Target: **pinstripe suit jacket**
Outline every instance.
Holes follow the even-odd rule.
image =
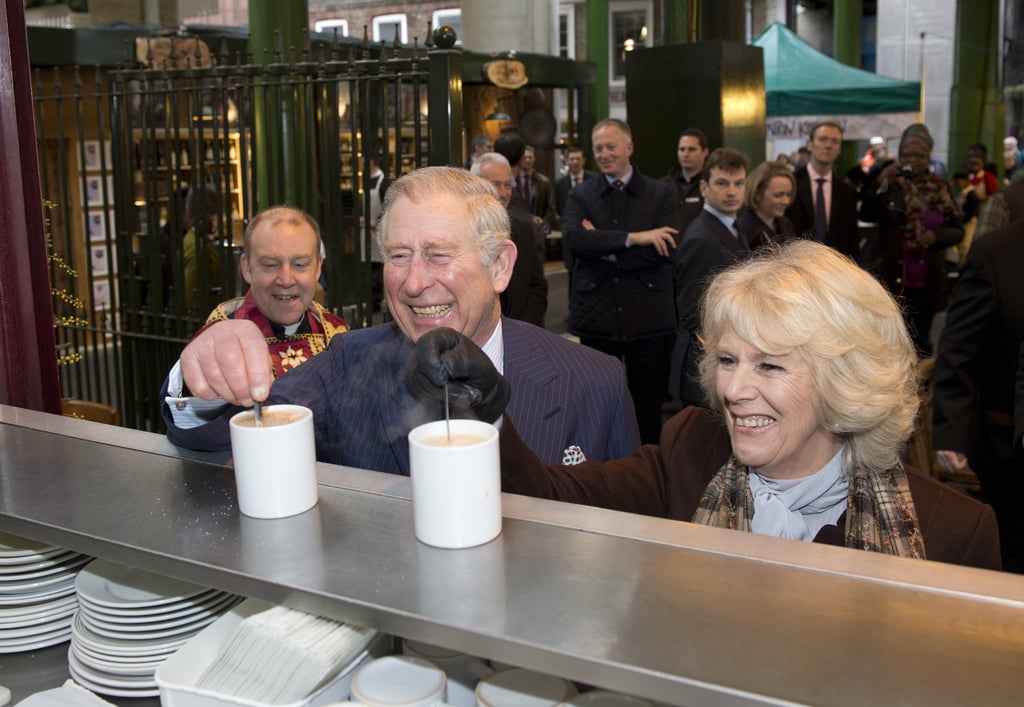
[[[393,323],[354,331],[335,337],[327,350],[274,381],[268,402],[301,404],[314,410],[317,456],[320,461],[404,475],[409,475],[407,432],[430,417],[415,402],[404,386],[405,367],[413,345]],[[559,463],[567,446],[578,445],[589,459],[602,460],[627,456],[640,444],[634,410],[620,361],[526,323],[503,318],[504,374],[512,386],[512,395],[507,411],[528,446],[545,462]],[[218,451],[230,448],[227,420],[238,408],[232,408],[205,426],[186,430],[176,428],[165,404],[163,413],[171,443],[191,449]]]

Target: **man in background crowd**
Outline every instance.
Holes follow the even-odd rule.
[[[684,233],[689,226],[701,211],[704,203],[701,186],[705,160],[709,153],[708,139],[703,131],[693,126],[682,131],[677,140],[677,163],[663,180],[671,184],[675,190],[678,219],[677,228],[680,234]]]
[[[836,122],[822,121],[812,128],[808,145],[810,158],[806,166],[795,171],[797,187],[796,197],[784,214],[792,221],[796,235],[803,237],[811,237],[847,255],[856,256],[858,242],[857,221],[857,191],[834,171],[834,164],[842,149],[843,130]]]
[[[555,199],[553,186],[549,177],[535,170],[535,151],[532,146],[526,145],[520,165],[519,182],[521,193],[533,217],[534,222],[546,233],[560,228],[555,208]]]
[[[702,209],[682,237],[675,259],[676,312],[679,319],[675,347],[672,358],[670,392],[679,399],[684,407],[690,405],[707,406],[698,378],[697,366],[702,352],[697,335],[700,323],[699,305],[714,274],[747,255],[749,250],[741,240],[735,222],[744,199],[748,162],[744,154],[730,148],[717,148],[706,160],[701,186],[704,202]]]
[[[463,166],[467,170],[471,168],[473,163],[478,156],[493,151],[494,147],[494,143],[490,136],[485,134],[481,134],[473,137],[469,146],[469,156]]]
[[[533,224],[525,215],[509,210],[511,225],[511,238],[517,249],[517,256],[508,286],[501,295],[502,313],[509,317],[543,327],[547,304],[548,285],[544,272],[544,263],[538,258],[534,245]],[[499,200],[508,210],[514,188],[510,167],[504,156],[492,152],[479,156],[470,170],[471,174],[488,180],[498,193]]]
[[[572,256],[573,267],[570,288],[569,331],[580,338],[581,343],[624,360],[643,443],[658,443],[663,407],[668,387],[669,343],[676,327],[670,262],[676,247],[676,219],[674,197],[669,184],[644,176],[632,162],[633,144],[629,125],[618,119],[604,119],[592,131],[593,150],[603,177],[582,182],[569,193],[564,214],[563,237]]]

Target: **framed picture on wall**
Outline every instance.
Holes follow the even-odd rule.
[[[105,203],[112,206],[114,197],[113,190],[113,177],[109,176],[105,177],[97,175],[88,175],[85,179],[85,188],[84,201],[87,206],[101,206]]]
[[[110,256],[108,259],[108,251],[106,245],[94,245],[90,247],[90,260],[93,276],[103,276],[108,275],[111,271],[111,267],[110,260],[116,258],[115,251],[111,245]]]
[[[106,239],[108,231],[111,239],[115,238],[116,231],[114,223],[114,212],[111,208],[107,210],[94,210],[86,213],[88,241],[102,241]]]
[[[109,141],[91,140],[86,140],[82,142],[82,150],[80,154],[80,158],[82,162],[81,169],[84,171],[91,171],[100,170],[104,168],[111,169],[111,145]]]
[[[92,289],[93,309],[96,311],[105,311],[110,309],[112,300],[111,284],[109,279],[93,280]]]

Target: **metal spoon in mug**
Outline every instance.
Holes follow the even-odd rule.
[[[255,401],[254,401],[253,406],[254,426],[262,426],[262,417],[261,402]]]
[[[445,415],[447,440],[450,444],[451,441],[450,420],[449,397],[448,384],[446,381],[445,388]]]

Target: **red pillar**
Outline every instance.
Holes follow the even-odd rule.
[[[23,0],[4,0],[0,9],[0,403],[54,413],[60,413],[60,389],[58,377],[43,214],[32,100],[32,88]]]

